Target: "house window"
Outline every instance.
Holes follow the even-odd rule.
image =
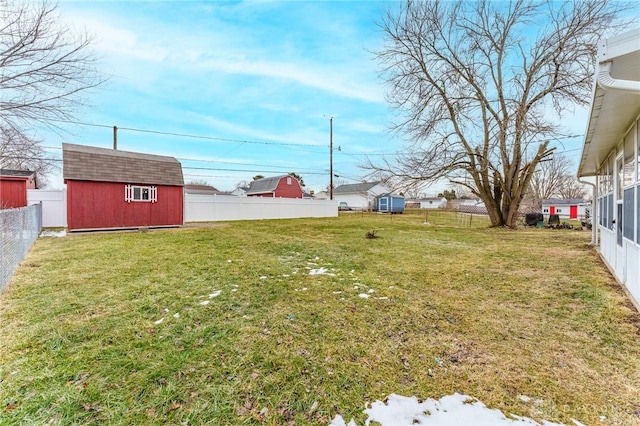
[[[157,202],[157,188],[154,186],[145,186],[125,185],[125,202],[150,202],[154,203]]]
[[[291,177],[287,177],[287,185],[291,185],[292,183]]]
[[[623,213],[623,236],[628,239],[633,241],[634,237],[634,231],[635,221],[633,216],[635,207],[635,202],[634,198],[635,188],[629,188],[624,190]]]
[[[543,211],[543,213],[548,213],[549,211],[549,209],[548,208],[544,208]]]
[[[562,213],[562,209],[558,208],[556,209],[556,213]]]
[[[634,132],[632,131],[626,135],[624,142],[624,154],[623,177],[623,187],[627,187],[635,183],[636,171],[636,160],[635,149]]]
[[[638,121],[635,126],[636,132],[636,136],[637,144],[636,148],[637,150],[636,163],[638,167],[637,168],[637,177],[636,182],[640,182],[640,121]]]

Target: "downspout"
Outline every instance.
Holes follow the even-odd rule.
[[[599,221],[598,212],[599,212],[597,203],[598,197],[597,185],[593,183],[581,180],[579,177],[577,181],[583,184],[591,185],[593,189],[592,191],[591,214],[592,236],[591,240],[589,244],[592,245],[597,245],[598,237],[598,227]]]
[[[600,87],[605,90],[618,90],[636,94],[640,94],[640,81],[628,80],[620,80],[612,78],[610,74],[612,61],[607,61],[599,64],[600,66],[597,82]]]

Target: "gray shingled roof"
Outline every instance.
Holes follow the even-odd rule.
[[[0,169],[0,175],[3,176],[24,177],[28,177],[34,174],[35,173],[34,171],[24,170],[16,170],[4,169]]]
[[[181,165],[176,159],[172,157],[85,146],[73,144],[63,143],[63,179],[143,184],[183,186],[184,182]]]
[[[366,182],[364,183],[350,184],[340,185],[333,190],[334,194],[339,193],[362,193],[366,192],[381,182]]]
[[[542,200],[542,204],[567,205],[575,205],[585,203],[586,201],[587,200],[581,198],[579,199],[544,199]]]
[[[284,177],[288,177],[290,175],[282,175],[280,176],[272,177],[268,177],[252,181],[249,187],[246,191],[246,195],[254,194],[258,194],[271,192],[275,190],[280,180]]]

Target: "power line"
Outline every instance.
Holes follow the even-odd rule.
[[[209,140],[223,142],[229,142],[255,144],[287,146],[308,147],[326,147],[326,145],[320,144],[301,144],[281,142],[273,142],[245,140],[234,139],[200,135],[172,132],[159,131],[150,129],[143,129],[128,127],[121,127],[117,126],[117,130],[124,130],[133,132],[154,134],[180,137],[196,139]],[[50,121],[94,127],[113,129],[115,127],[109,125],[67,120],[50,119]]]

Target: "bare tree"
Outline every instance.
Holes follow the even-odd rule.
[[[586,198],[588,194],[587,188],[583,184],[579,182],[575,175],[570,174],[564,176],[564,180],[560,186],[558,193],[558,197],[565,199],[577,199]]]
[[[388,85],[388,101],[398,110],[400,119],[393,128],[409,140],[407,147],[395,160],[379,163],[369,160],[364,166],[373,170],[383,170],[405,180],[431,182],[447,177],[454,184],[465,186],[485,203],[493,226],[515,226],[519,207],[539,163],[551,155],[550,139],[561,137],[560,116],[569,108],[588,103],[596,52],[596,42],[611,26],[622,7],[599,0],[587,0],[579,2],[530,1],[492,2],[487,0],[447,2],[410,0],[401,5],[397,13],[387,12],[380,25],[385,35],[385,46],[374,54],[383,68],[383,75]],[[525,152],[533,153],[529,159]]]
[[[27,170],[34,171],[36,175],[36,187],[41,188],[47,185],[47,175],[57,167],[56,160],[49,158],[43,148],[39,140],[31,139],[20,132],[10,127],[4,127],[0,126],[0,168],[16,170]]]
[[[43,178],[54,164],[44,158],[41,142],[31,135],[33,126],[39,124],[55,129],[61,129],[61,122],[73,120],[79,107],[84,106],[84,94],[104,81],[96,70],[96,59],[90,48],[91,39],[85,34],[75,34],[69,29],[60,24],[56,6],[47,3],[25,2],[18,0],[0,0],[0,134],[2,138],[0,161],[3,167],[28,167],[36,170]]]
[[[552,157],[542,161],[537,169],[533,174],[530,183],[529,191],[531,199],[531,204],[539,208],[541,205],[542,200],[559,196],[560,189],[564,184],[571,172],[571,163],[566,156],[559,154],[554,154]]]

